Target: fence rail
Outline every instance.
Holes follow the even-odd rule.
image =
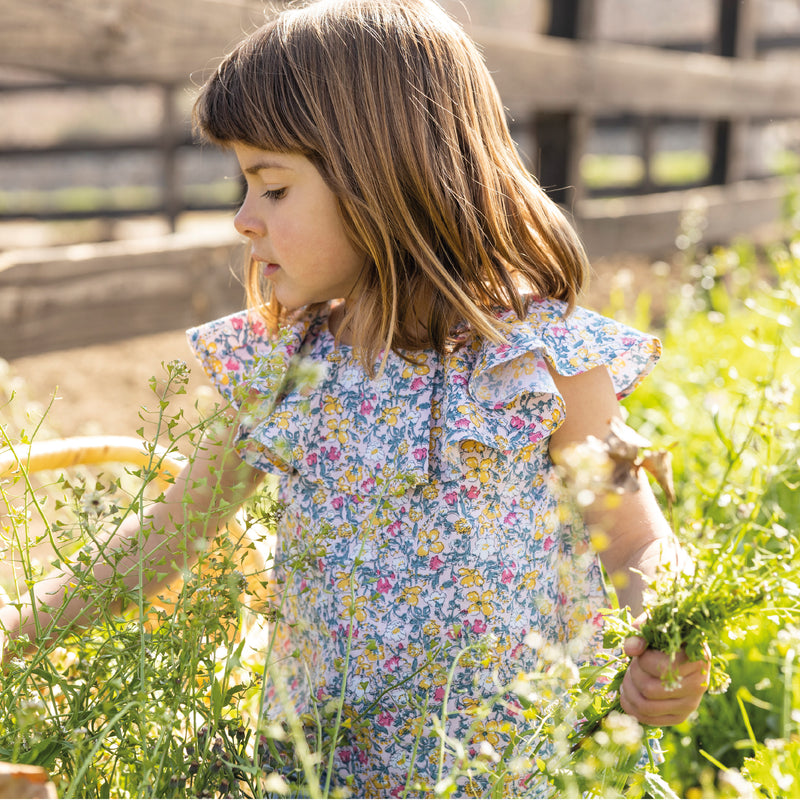
[[[593,257],[624,251],[658,253],[671,249],[683,210],[692,202],[706,204],[709,238],[723,240],[779,219],[786,182],[771,176],[757,180],[747,172],[742,143],[748,125],[756,120],[800,120],[800,72],[797,61],[756,59],[755,0],[720,0],[719,55],[600,41],[591,33],[592,0],[554,0],[550,35],[481,28],[469,28],[484,54],[510,116],[513,132],[545,187],[567,206]],[[84,212],[117,216],[158,212],[173,222],[188,208],[217,208],[225,203],[189,199],[178,168],[178,155],[192,146],[187,121],[176,103],[176,94],[199,82],[214,61],[263,17],[261,0],[121,0],[112,4],[82,0],[63,0],[57,6],[0,0],[0,65],[48,74],[52,77],[0,86],[0,100],[23,91],[37,92],[70,85],[153,85],[161,92],[162,120],[159,130],[140,136],[60,142],[40,147],[26,144],[0,149],[0,168],[15,160],[57,155],[145,151],[160,159],[161,179],[154,202]],[[0,355],[7,358],[42,350],[74,345],[182,325],[187,317],[177,305],[189,301],[191,321],[212,307],[197,302],[194,284],[218,287],[205,294],[219,299],[213,310],[241,304],[241,287],[230,285],[228,271],[236,241],[193,243],[177,236],[153,245],[147,252],[96,244],[83,249],[84,258],[62,252],[6,252],[0,261]],[[594,119],[616,115],[639,121],[645,175],[629,196],[596,197],[581,183],[579,166]],[[654,127],[658,119],[695,119],[710,127],[712,146],[707,184],[641,195],[654,187],[649,172]],[[119,290],[129,280],[138,288],[126,298],[134,313],[125,313]],[[40,217],[78,218],[84,211],[41,211]],[[149,263],[148,281],[136,280],[133,272]],[[84,293],[63,290],[71,274]],[[114,313],[101,312],[103,291]],[[172,289],[155,275],[172,273]],[[48,322],[37,329],[32,321],[45,315]],[[219,277],[202,279],[203,269]],[[173,300],[159,304],[159,293]]]

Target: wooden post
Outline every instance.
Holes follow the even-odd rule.
[[[583,195],[584,190],[580,175],[580,163],[591,119],[584,111],[572,110],[533,113],[532,136],[538,156],[533,159],[539,181],[551,198],[561,205],[574,206]],[[593,0],[550,0],[550,17],[547,35],[571,39],[591,40],[595,37],[595,6]]]
[[[745,178],[747,170],[745,144],[749,121],[746,117],[733,117],[712,122],[712,153],[709,180],[710,184],[726,184]],[[719,0],[718,33],[717,51],[719,55],[728,58],[753,58],[756,53],[756,37],[755,14],[757,0]]]
[[[162,164],[162,207],[171,231],[175,232],[177,219],[183,206],[183,201],[177,166],[177,152],[179,144],[183,137],[182,122],[176,106],[176,95],[177,87],[172,84],[162,85],[162,102],[163,114],[161,136]]]

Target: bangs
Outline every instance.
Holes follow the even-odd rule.
[[[226,57],[215,73],[204,85],[194,105],[193,116],[194,125],[201,137],[214,144],[225,147],[237,141],[259,148],[279,152],[298,152],[310,157],[320,151],[308,98],[308,85],[302,86],[298,77],[308,73],[307,65],[298,63],[298,46],[292,46],[292,38],[286,26],[275,20],[261,27]]]

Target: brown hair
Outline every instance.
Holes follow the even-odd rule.
[[[442,353],[450,346],[453,327],[463,322],[488,339],[502,342],[504,327],[496,318],[497,308],[512,309],[522,318],[528,294],[565,300],[571,308],[587,273],[586,256],[574,230],[522,163],[509,132],[499,95],[479,52],[460,26],[431,0],[324,0],[299,9],[286,10],[245,39],[222,63],[203,88],[193,109],[196,126],[206,139],[224,146],[239,142],[267,150],[301,153],[313,162],[338,199],[346,232],[371,267],[363,271],[343,321],[352,333],[363,364],[371,373],[378,349],[413,350],[432,347]],[[249,300],[275,329],[287,318],[251,261],[247,280]]]

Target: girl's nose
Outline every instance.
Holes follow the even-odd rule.
[[[250,239],[256,238],[265,235],[266,229],[264,222],[253,210],[248,195],[234,217],[234,225],[238,233]]]

